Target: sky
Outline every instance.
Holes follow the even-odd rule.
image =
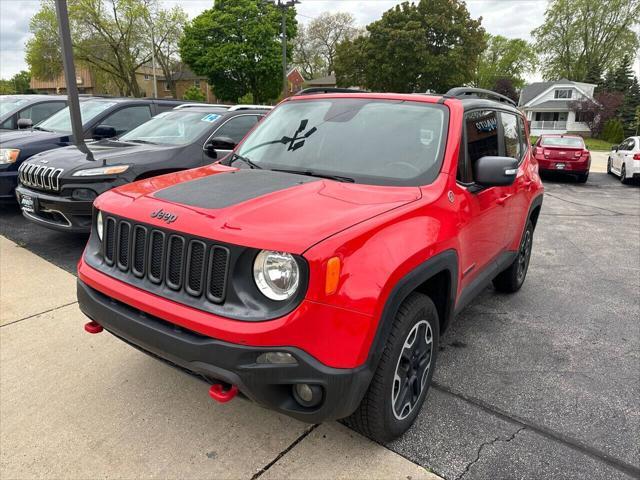
[[[467,0],[467,6],[473,18],[483,17],[482,25],[491,34],[498,34],[511,38],[522,38],[531,41],[531,31],[543,23],[546,0]],[[40,0],[0,0],[0,78],[9,78],[21,70],[28,69],[24,60],[24,46],[29,37],[29,21],[32,15],[39,10]],[[380,18],[383,12],[401,2],[386,0],[302,0],[297,7],[298,19],[304,23],[324,12],[346,11],[354,15],[358,24],[365,25]],[[192,19],[213,4],[213,0],[160,0],[165,7],[180,5]],[[533,81],[539,79],[538,75],[534,75],[528,80]],[[636,65],[636,70],[640,72],[640,65]]]

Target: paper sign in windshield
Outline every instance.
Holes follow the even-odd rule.
[[[221,116],[217,114],[209,114],[207,115],[200,120],[202,121],[209,122],[209,123],[213,122],[219,118]]]

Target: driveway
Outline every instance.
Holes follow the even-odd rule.
[[[537,229],[528,280],[516,295],[500,295],[489,289],[455,319],[443,338],[432,390],[414,427],[403,437],[386,447],[448,479],[539,478],[616,479],[640,477],[640,305],[640,187],[622,185],[614,178],[602,173],[600,154],[594,156],[590,180],[584,185],[558,179],[545,181],[547,192]],[[191,378],[173,372],[105,335],[87,338],[79,333],[81,318],[75,317],[58,332],[49,316],[36,323],[29,320],[18,324],[43,347],[62,349],[47,357],[50,369],[63,388],[75,387],[75,406],[84,397],[86,409],[72,413],[79,418],[93,418],[80,433],[86,437],[87,455],[68,471],[102,475],[113,462],[132,462],[139,471],[120,466],[129,476],[169,476],[205,466],[203,437],[229,433],[217,425],[217,419],[237,431],[236,440],[243,445],[234,460],[248,463],[244,474],[263,467],[272,451],[285,450],[303,436],[290,450],[298,453],[268,469],[274,477],[306,477],[323,465],[318,458],[324,435],[332,439],[333,455],[340,459],[349,432],[336,424],[319,427],[310,433],[250,404],[239,404],[236,410],[211,405]],[[17,211],[5,208],[0,214],[0,233],[50,262],[72,273],[85,240],[48,231],[24,222]],[[46,448],[50,457],[24,458],[39,465],[39,476],[65,471],[58,463],[70,462],[69,439],[61,438],[55,424],[47,427],[46,418],[22,414],[23,428],[31,432],[38,421],[40,443],[60,443],[62,448]],[[11,397],[25,402],[31,396],[48,395],[54,402],[59,392],[46,389],[33,380],[34,370],[20,382],[2,389],[2,402]],[[116,447],[117,456],[105,459],[94,471],[80,469],[83,461],[95,466],[90,454],[105,455]],[[231,465],[235,456],[211,447],[212,459]],[[23,345],[27,363],[38,363],[39,350]],[[354,454],[348,462],[363,462],[364,449],[344,449]],[[83,375],[85,382],[64,383],[65,376]],[[101,429],[115,434],[114,438],[92,434]],[[105,402],[102,396],[115,395],[115,402]],[[7,442],[3,434],[3,469]],[[352,477],[364,476],[351,469]],[[168,454],[174,463],[162,461]],[[78,352],[69,361],[68,352]]]

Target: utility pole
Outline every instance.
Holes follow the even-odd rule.
[[[299,0],[266,0],[266,3],[271,3],[281,10],[282,15],[281,24],[282,57],[283,81],[283,98],[287,97],[289,92],[288,89],[288,80],[287,73],[288,75],[287,58],[287,41],[286,28],[287,12],[288,8],[293,7],[301,2]]]
[[[55,4],[61,41],[61,45],[65,78],[72,130],[75,144],[81,149],[85,148],[82,123],[74,62],[67,5],[66,0],[55,0]]]

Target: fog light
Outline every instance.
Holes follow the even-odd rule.
[[[97,197],[97,193],[92,190],[83,188],[73,189],[71,197],[75,200],[82,201],[93,201]]]
[[[305,407],[312,407],[317,405],[321,402],[322,398],[322,388],[316,385],[302,384],[297,384],[293,386],[293,394],[296,401],[301,405]]]
[[[285,352],[266,352],[258,355],[256,362],[260,364],[296,364],[297,362],[295,358],[289,353]]]

